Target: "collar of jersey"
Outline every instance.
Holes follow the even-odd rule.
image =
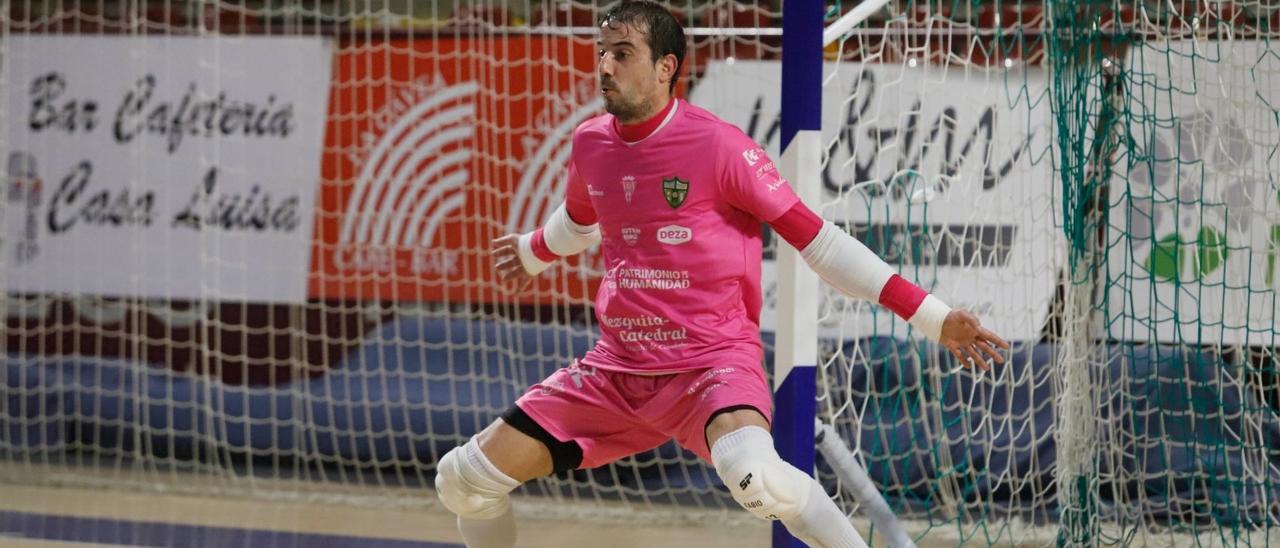
[[[672,98],[666,108],[648,120],[639,124],[621,125],[615,117],[613,125],[615,132],[627,146],[636,146],[656,134],[673,120],[678,109],[679,99]]]

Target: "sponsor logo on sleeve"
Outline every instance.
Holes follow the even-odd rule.
[[[767,161],[756,169],[754,174],[757,180],[761,180],[766,181],[766,185],[771,193],[779,189],[781,185],[785,183],[785,179],[781,178],[775,165],[772,161]]]
[[[658,229],[657,238],[659,242],[669,245],[679,245],[687,242],[692,239],[692,232],[689,228],[677,225],[668,225]]]
[[[763,155],[763,150],[758,147],[743,151],[742,156],[749,166],[754,167]]]

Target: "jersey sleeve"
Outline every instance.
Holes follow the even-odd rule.
[[[780,217],[800,200],[787,181],[782,177],[773,161],[757,143],[735,127],[728,126],[722,131],[718,146],[719,178],[722,194],[730,205],[752,215],[761,222],[770,222]]]
[[[797,202],[783,214],[768,223],[773,230],[797,250],[802,250],[806,247],[816,238],[823,226],[823,220],[801,201]]]
[[[592,204],[586,182],[582,178],[577,170],[576,165],[571,161],[568,167],[568,179],[565,202],[567,213],[572,221],[583,226],[591,225],[597,223],[597,214]]]
[[[571,160],[567,170],[566,194],[562,213],[557,210],[544,226],[533,231],[528,238],[528,251],[542,263],[551,263],[563,254],[552,250],[553,243],[548,241],[548,228],[553,229],[552,238],[557,240],[561,249],[576,249],[580,242],[570,242],[565,240],[575,239],[574,234],[588,234],[580,230],[596,225],[597,215],[590,199],[589,190]],[[555,232],[554,228],[560,228],[563,220],[556,215],[567,215],[573,229],[568,231],[562,230]]]

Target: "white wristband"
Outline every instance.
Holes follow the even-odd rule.
[[[931,294],[925,297],[914,314],[908,321],[913,326],[935,342],[940,340],[943,325],[952,308]]]
[[[592,245],[599,242],[601,238],[598,224],[588,225],[579,225],[570,218],[563,202],[551,215],[547,221],[543,233],[544,241],[551,252],[559,256],[570,256],[580,253]]]
[[[532,249],[532,238],[533,232],[523,234],[519,237],[517,249],[518,255],[524,269],[529,275],[538,275],[549,267],[553,263],[543,261],[536,256]]]
[[[543,228],[543,237],[547,243],[547,248],[557,255],[564,257],[579,254],[600,241],[600,224],[581,225],[574,222],[564,204],[560,205],[547,220],[547,227]]]
[[[567,212],[567,207],[563,203],[553,211],[543,228],[543,240],[548,250],[560,257],[575,255],[601,240],[598,224],[584,226],[574,222]],[[517,249],[518,255],[524,269],[529,275],[536,275],[546,270],[552,263],[539,259],[532,249],[533,232],[523,234],[519,237]]]

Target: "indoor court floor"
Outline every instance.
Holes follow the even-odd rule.
[[[356,507],[348,505],[201,497],[62,487],[31,487],[0,484],[0,547],[74,547],[97,546],[301,548],[462,548],[451,517],[440,510]],[[538,519],[520,521],[521,548],[653,548],[697,547],[702,548],[764,548],[769,546],[769,527],[763,522],[731,520],[694,527],[656,524],[596,525]]]

